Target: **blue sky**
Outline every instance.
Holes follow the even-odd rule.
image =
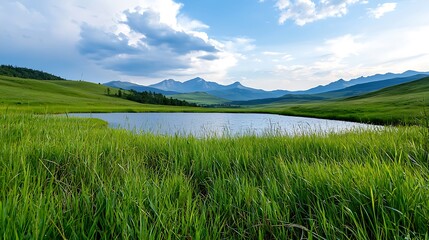
[[[129,81],[146,85],[170,78],[182,81],[197,77],[225,84],[239,81],[248,86],[265,89],[284,89],[293,90],[306,89],[342,78],[346,79],[386,72],[402,72],[408,70],[429,71],[429,0],[423,0],[210,0],[124,0],[120,1],[84,0],[57,1],[53,0],[1,0],[0,9],[0,64],[9,64],[39,69],[53,73],[69,79],[80,79],[101,83],[114,80]]]

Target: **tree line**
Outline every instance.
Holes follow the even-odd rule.
[[[176,99],[170,97],[166,97],[165,95],[158,93],[150,92],[146,91],[142,92],[138,92],[134,90],[125,90],[127,91],[121,90],[121,89],[114,93],[111,92],[113,91],[109,88],[106,89],[106,94],[110,96],[113,96],[141,103],[148,104],[168,105],[177,106],[197,106],[196,104],[187,102],[188,101]]]
[[[18,67],[10,65],[0,65],[0,75],[4,75],[5,76],[23,78],[27,79],[46,80],[66,80],[62,78],[45,72],[22,67]]]

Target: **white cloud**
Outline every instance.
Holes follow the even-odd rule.
[[[285,53],[270,51],[266,51],[262,52],[263,55],[270,56],[280,56],[284,54]]]
[[[302,26],[306,24],[331,17],[341,17],[347,14],[350,6],[354,4],[360,3],[364,4],[368,2],[365,0],[334,0],[336,1],[328,0],[277,0],[275,6],[280,12],[279,23],[282,24],[288,20],[294,21],[296,25]]]
[[[370,9],[368,9],[368,15],[372,17],[378,19],[385,15],[386,13],[391,12],[395,10],[397,6],[397,3],[395,3],[391,2],[393,3],[388,3],[378,4],[376,8]]]
[[[429,53],[429,46],[426,42],[429,37],[429,25],[388,29],[372,34],[362,34],[356,35],[348,34],[329,39],[319,44],[311,43],[302,43],[292,46],[284,46],[281,52],[262,52],[260,58],[264,61],[253,64],[255,70],[252,74],[253,86],[263,88],[270,86],[277,86],[271,89],[278,88],[293,90],[307,89],[319,85],[324,85],[341,78],[348,80],[357,77],[389,72],[399,73],[409,70],[428,71]],[[295,57],[290,61],[280,61],[273,65],[271,61],[265,59],[277,57],[282,52],[287,52]]]
[[[325,41],[325,43],[322,47],[318,47],[317,49],[318,51],[328,55],[336,59],[342,60],[343,59],[353,55],[358,55],[360,51],[364,46],[365,45],[357,41],[360,37],[361,36],[356,36],[349,34],[346,35],[331,39]]]
[[[111,73],[115,70],[113,77],[123,79],[130,77],[154,78],[158,79],[191,75],[199,75],[216,80],[222,79],[227,73],[229,68],[235,66],[239,60],[244,57],[240,52],[255,48],[247,39],[242,38],[224,41],[214,39],[205,32],[209,26],[200,21],[184,15],[181,11],[183,5],[172,0],[125,0],[121,1],[83,0],[72,0],[59,3],[54,0],[43,0],[36,2],[29,0],[8,1],[0,6],[0,22],[8,24],[2,25],[2,36],[0,36],[0,55],[1,59],[12,59],[13,51],[21,51],[34,56],[42,51],[50,51],[55,59],[51,59],[52,64],[43,68],[48,72],[58,58],[73,58],[82,64],[82,70],[91,62],[96,64],[94,72],[104,71]],[[72,57],[64,56],[63,52],[74,52]],[[48,55],[44,55],[45,61],[49,62]],[[81,54],[75,53],[76,47]],[[97,82],[103,79],[92,79]],[[77,68],[78,76],[81,70]],[[10,55],[5,54],[10,51]]]

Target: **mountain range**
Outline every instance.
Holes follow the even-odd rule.
[[[166,91],[159,89],[151,87],[139,85],[134,83],[129,82],[117,81],[113,81],[103,84],[104,85],[110,87],[122,89],[127,90],[134,90],[138,92],[142,92],[146,91],[149,92],[160,93],[164,95],[171,95],[178,94],[178,92],[170,91],[166,90]]]
[[[365,77],[361,77],[347,81],[341,79],[330,83],[326,85],[322,85],[303,91],[293,91],[281,90],[267,91],[260,89],[256,89],[244,86],[240,82],[236,82],[229,85],[222,85],[215,82],[210,82],[198,77],[184,82],[180,82],[172,79],[168,79],[148,86],[144,86],[128,82],[115,81],[106,83],[104,85],[117,88],[121,88],[126,90],[149,91],[163,94],[168,96],[173,95],[178,98],[182,95],[188,97],[193,93],[201,96],[201,92],[222,99],[232,101],[249,101],[262,99],[271,100],[279,98],[299,100],[300,101],[308,99],[323,99],[335,97],[346,97],[377,90],[390,86],[419,79],[429,75],[429,72],[419,72],[410,70],[399,74],[391,73],[381,74]]]
[[[326,85],[320,85],[316,87],[303,91],[295,91],[294,94],[315,94],[332,91],[341,89],[355,85],[366,83],[374,82],[391,79],[408,77],[421,74],[429,75],[429,72],[420,72],[409,70],[400,74],[390,73],[382,74],[378,74],[366,77],[361,76],[361,77],[347,81],[340,79],[334,82],[332,82]]]
[[[429,75],[422,74],[418,74],[409,77],[397,78],[390,79],[377,81],[373,82],[369,82],[358,84],[352,86],[337,90],[325,92],[314,94],[287,94],[283,96],[278,98],[256,99],[257,100],[231,102],[231,104],[244,105],[257,105],[261,104],[282,103],[300,103],[313,101],[330,100],[344,98],[348,98],[358,96],[393,86],[399,85],[405,83],[412,82],[426,77]]]
[[[146,91],[150,91],[164,94],[165,95],[175,95],[179,93],[189,93],[204,92],[214,96],[232,101],[244,101],[265,98],[273,98],[280,97],[291,92],[284,90],[267,91],[260,89],[256,89],[244,86],[240,82],[236,82],[229,85],[222,85],[215,82],[207,81],[201,78],[195,78],[184,82],[180,82],[172,79],[165,80],[155,84],[147,86],[138,85],[133,83],[116,81],[103,84],[112,87],[121,88],[127,90]]]

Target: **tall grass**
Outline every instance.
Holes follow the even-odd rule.
[[[1,163],[0,234],[5,239],[118,239],[208,239],[300,239],[429,239],[429,170],[428,153],[424,147],[428,140],[420,127],[404,127],[373,132],[365,131],[321,136],[313,135],[289,137],[271,136],[224,137],[199,139],[191,137],[165,137],[146,134],[138,135],[126,131],[109,129],[102,121],[24,114],[0,114],[0,157]]]

